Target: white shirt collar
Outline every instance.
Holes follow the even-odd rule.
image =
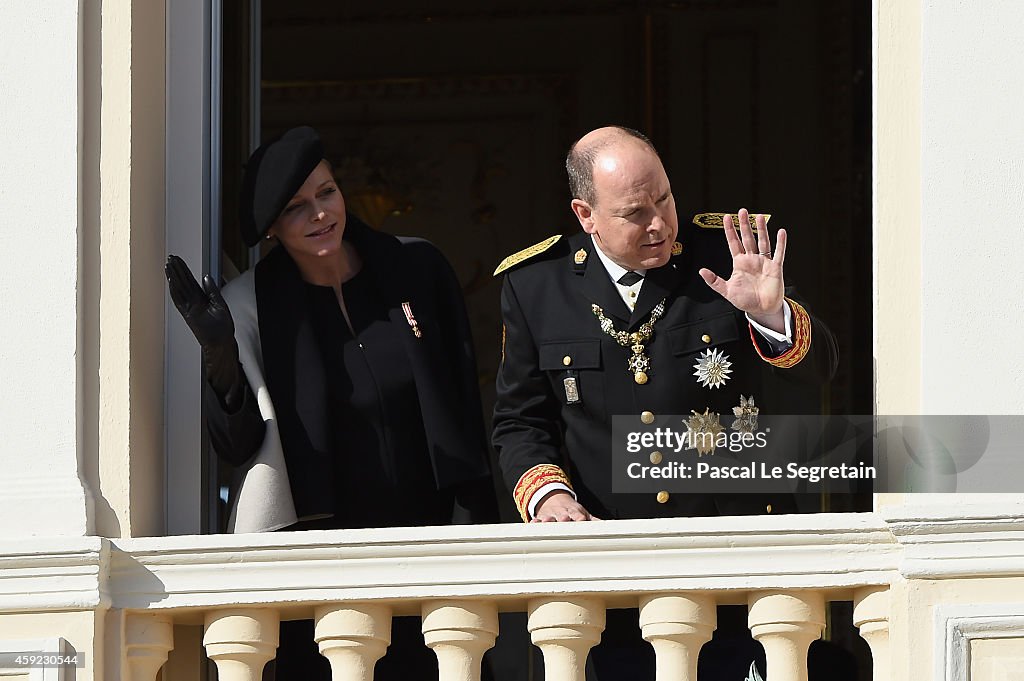
[[[642,276],[646,276],[647,269],[629,270],[622,267],[613,261],[604,254],[594,239],[593,235],[591,235],[592,242],[596,253],[604,266],[613,283],[617,283],[620,278],[629,271],[633,271]]]

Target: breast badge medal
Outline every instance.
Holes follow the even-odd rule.
[[[662,299],[653,309],[647,321],[641,325],[637,331],[631,333],[615,329],[614,324],[611,319],[604,315],[602,307],[592,304],[592,310],[599,322],[601,330],[609,335],[619,344],[630,349],[632,353],[627,362],[627,367],[637,384],[642,385],[649,381],[650,361],[645,352],[646,344],[654,334],[653,324],[664,314],[666,299]]]
[[[702,415],[692,410],[693,415],[685,421],[687,428],[687,449],[696,449],[699,456],[714,454],[718,437],[725,430],[721,424],[719,414],[706,409]]]
[[[704,387],[719,388],[728,381],[732,372],[729,357],[716,348],[703,350],[694,366],[695,371],[693,375],[697,377],[697,381]]]
[[[734,430],[743,433],[752,433],[757,432],[759,408],[755,406],[753,395],[748,398],[740,394],[740,405],[733,408],[735,419],[731,427]]]

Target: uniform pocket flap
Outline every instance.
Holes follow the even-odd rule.
[[[672,353],[678,356],[697,352],[706,348],[734,341],[739,338],[739,330],[735,313],[727,313],[721,315],[671,328],[665,331]]]
[[[544,343],[539,346],[539,368],[546,371],[555,370],[588,369],[600,368],[600,340],[582,340],[578,341],[565,341]]]

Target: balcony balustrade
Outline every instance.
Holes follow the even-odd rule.
[[[176,537],[110,540],[109,606],[125,613],[124,655],[131,681],[153,681],[173,645],[173,624],[203,624],[205,653],[216,664],[221,681],[256,681],[277,650],[279,621],[309,617],[315,621],[315,639],[338,681],[372,681],[375,662],[387,651],[392,616],[420,614],[425,645],[435,651],[442,681],[479,681],[482,655],[495,643],[499,611],[527,612],[530,638],[543,652],[546,677],[552,681],[582,681],[588,651],[600,641],[607,608],[639,607],[642,635],[655,649],[658,681],[695,681],[698,654],[715,629],[717,604],[747,604],[749,629],[765,648],[769,678],[805,681],[808,645],[824,631],[826,602],[839,599],[854,602],[854,622],[872,649],[874,679],[888,679],[888,587],[899,575],[900,547],[885,523],[874,514],[822,514],[789,516],[646,520],[560,524],[471,526]]]

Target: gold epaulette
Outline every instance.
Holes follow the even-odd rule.
[[[498,266],[493,274],[495,276],[510,268],[523,262],[547,250],[557,242],[563,235],[556,235],[515,253],[505,258]]]
[[[724,213],[700,213],[695,215],[692,222],[696,225],[703,228],[724,228],[724,219],[725,215],[731,215]],[[731,214],[734,226],[738,229],[740,223],[738,214]],[[766,226],[771,217],[771,214],[764,214]],[[756,231],[756,223],[751,219],[751,230]],[[753,218],[756,214],[752,212],[748,214]]]

